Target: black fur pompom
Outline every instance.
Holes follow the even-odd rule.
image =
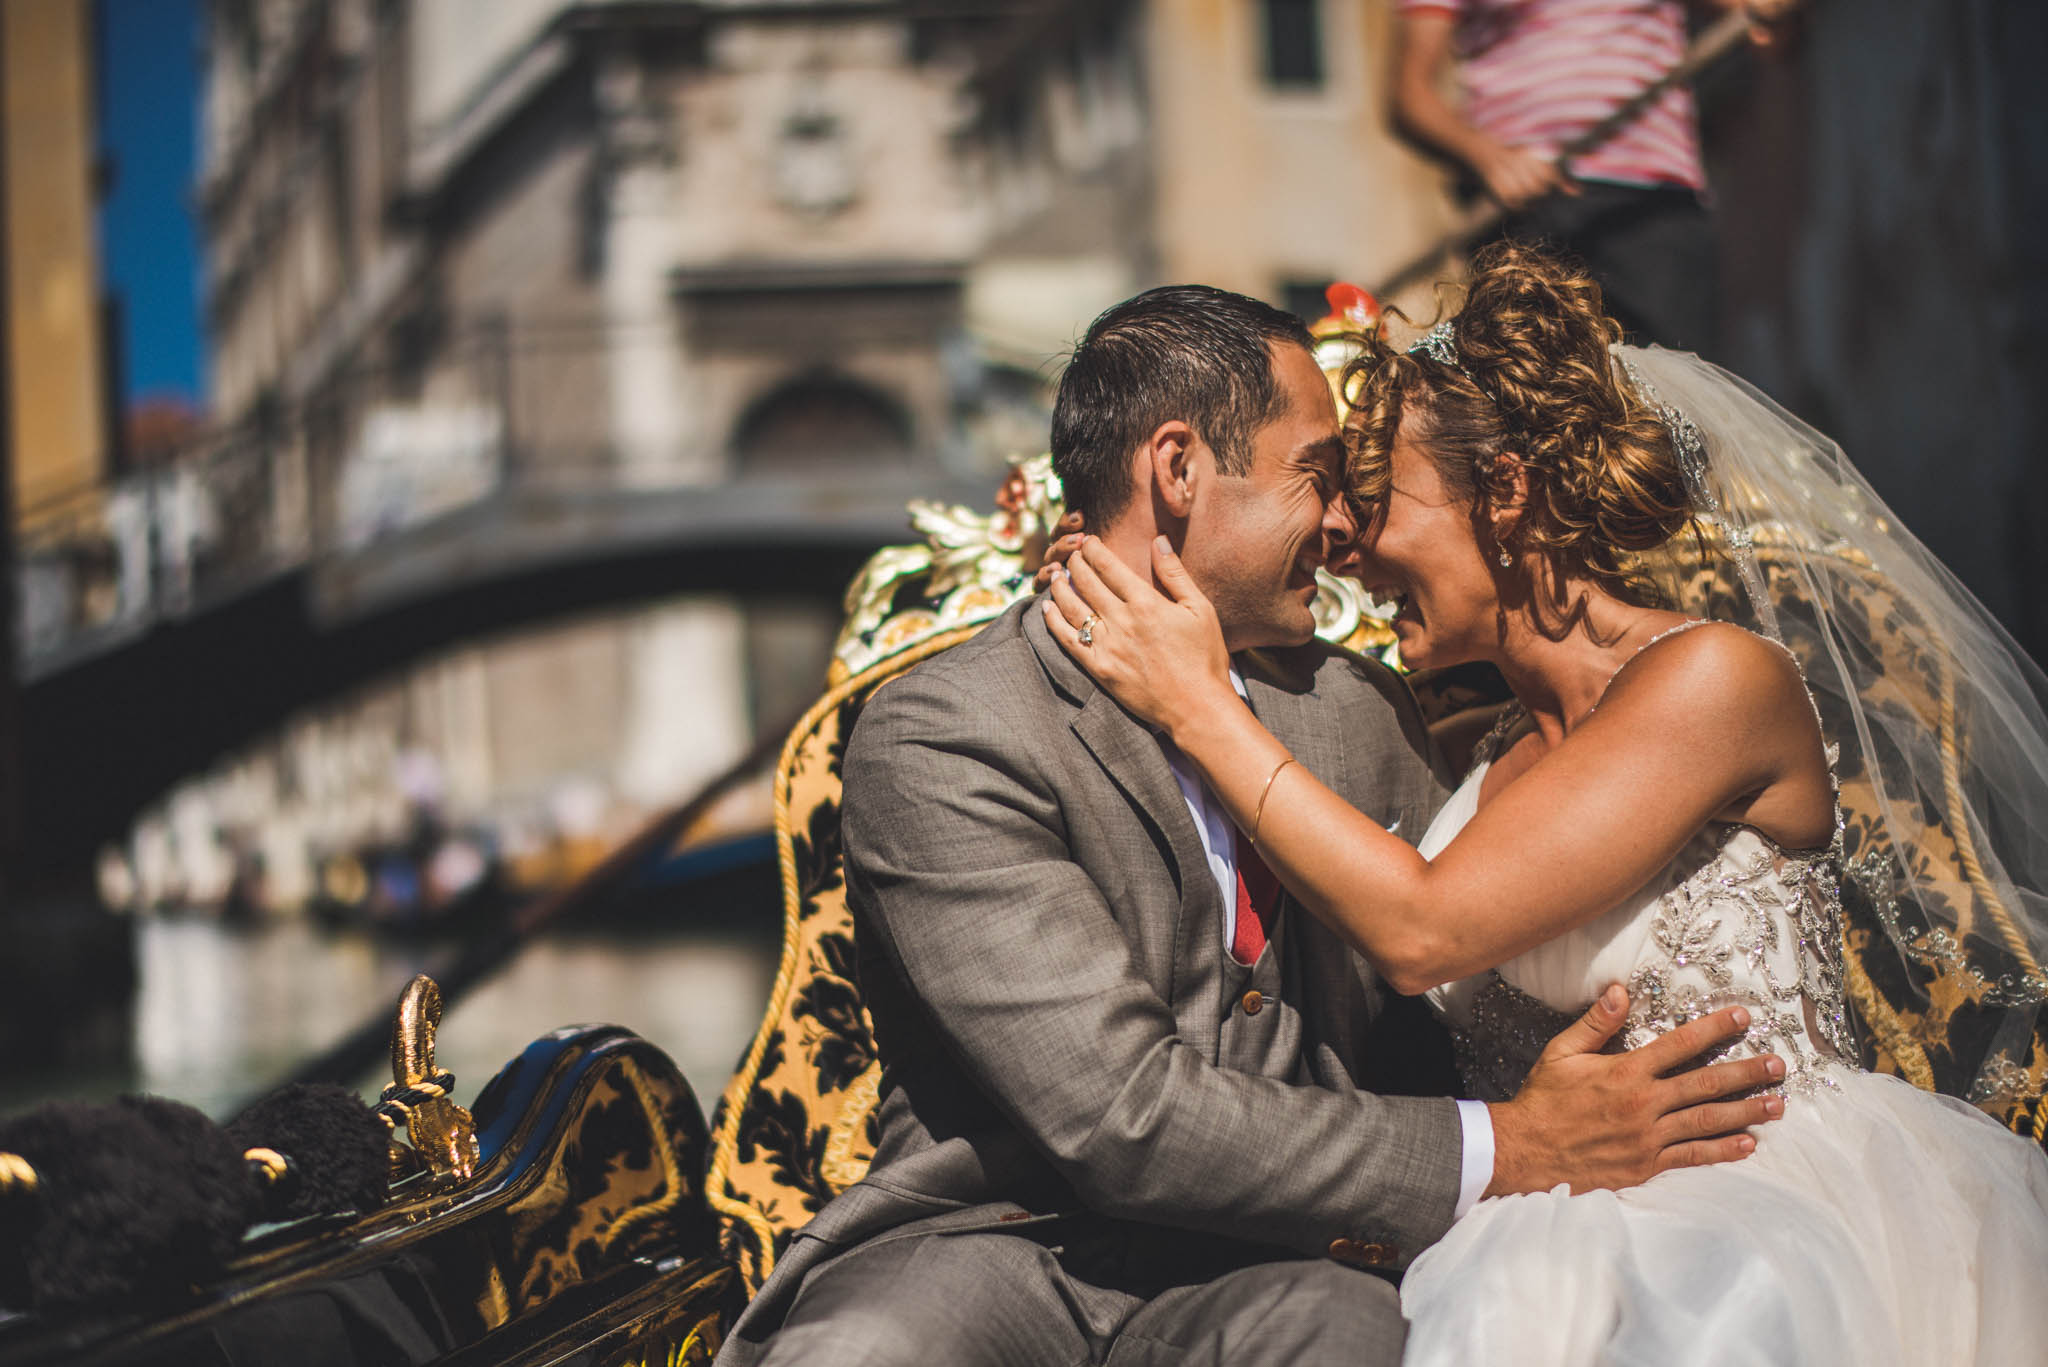
[[[228,1133],[239,1149],[266,1147],[283,1155],[291,1164],[291,1174],[265,1193],[265,1216],[279,1220],[310,1215],[375,1209],[387,1199],[389,1178],[389,1141],[387,1128],[354,1092],[335,1084],[293,1084],[254,1103],[229,1126]]]
[[[239,1147],[210,1118],[188,1106],[155,1097],[124,1097],[108,1106],[55,1102],[0,1123],[0,1151],[21,1155],[38,1174],[35,1192],[0,1197],[0,1302],[16,1308],[57,1309],[91,1304],[147,1302],[177,1294],[219,1272],[257,1211],[257,1192]]]

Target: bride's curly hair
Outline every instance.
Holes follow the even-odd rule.
[[[1583,268],[1538,248],[1509,240],[1478,253],[1464,300],[1451,319],[1459,367],[1389,345],[1381,328],[1353,340],[1360,350],[1342,372],[1349,492],[1369,526],[1391,492],[1391,449],[1401,428],[1431,456],[1448,491],[1473,507],[1477,525],[1483,526],[1492,509],[1513,499],[1515,462],[1527,473],[1527,500],[1509,543],[1546,553],[1566,573],[1580,572],[1629,602],[1654,603],[1657,592],[1631,562],[1634,555],[1663,545],[1694,523],[1682,470],[1665,423],[1619,380],[1607,348],[1622,331],[1603,311],[1600,287]]]

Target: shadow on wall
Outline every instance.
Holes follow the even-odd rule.
[[[1701,92],[1723,247],[1726,362],[1839,441],[1890,504],[2040,660],[2048,651],[2048,420],[2048,233],[2048,87],[2038,79],[2038,54],[2048,50],[2048,7],[1991,0],[1809,0],[1802,31],[1784,54],[1755,54],[1716,73]]]

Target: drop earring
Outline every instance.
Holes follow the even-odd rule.
[[[1512,567],[1513,559],[1507,548],[1496,539],[1496,560],[1499,566],[1504,569]]]

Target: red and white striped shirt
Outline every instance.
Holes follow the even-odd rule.
[[[1687,38],[1683,0],[1400,0],[1403,13],[1433,10],[1452,14],[1466,118],[1475,128],[1508,145],[1535,149],[1549,156],[1677,65],[1684,56]],[[1571,162],[1576,178],[1639,185],[1676,185],[1704,191],[1693,95],[1678,85],[1599,148]]]

